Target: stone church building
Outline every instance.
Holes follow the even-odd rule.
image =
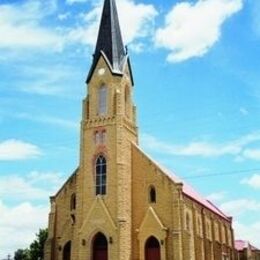
[[[49,216],[49,233],[45,248],[44,260],[217,260],[234,259],[234,237],[232,227],[232,218],[228,217],[210,202],[205,199],[171,172],[162,167],[147,155],[138,145],[138,130],[136,122],[136,110],[132,98],[134,83],[129,57],[122,40],[115,0],[105,0],[101,20],[98,37],[91,67],[86,81],[88,90],[87,95],[83,102],[83,114],[81,124],[80,149],[80,159],[79,166],[57,193],[51,200],[51,210]]]

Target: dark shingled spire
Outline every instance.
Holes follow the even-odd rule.
[[[97,40],[95,52],[93,56],[93,62],[87,80],[87,84],[90,80],[92,75],[102,51],[105,55],[109,62],[112,68],[113,72],[118,73],[122,73],[122,67],[124,62],[127,55],[125,51],[121,34],[118,16],[115,0],[105,0],[104,3],[103,11]]]

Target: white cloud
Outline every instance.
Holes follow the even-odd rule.
[[[48,183],[48,188],[51,189],[55,189],[55,190],[65,181],[64,177],[65,177],[62,173],[58,172],[45,172],[33,171],[29,173],[26,178],[27,178],[32,185],[38,184],[38,185],[42,183],[43,182]],[[51,187],[55,186],[54,187],[54,188]]]
[[[259,12],[260,6],[260,2],[258,1],[249,1],[249,3],[251,6],[252,23],[252,27],[254,32],[255,32],[256,36],[260,37],[260,16]]]
[[[238,239],[240,239],[250,241],[251,244],[259,248],[260,248],[260,242],[259,238],[260,230],[260,221],[251,223],[249,224],[244,224],[237,221],[236,220],[233,224],[235,234],[235,238]]]
[[[175,145],[164,142],[148,134],[143,134],[141,137],[141,141],[147,149],[153,150],[162,153],[171,155],[182,156],[193,156],[214,157],[225,156],[223,155],[243,156],[243,158],[249,158],[248,150],[246,150],[246,146],[252,143],[256,142],[260,140],[260,133],[256,132],[257,133],[251,133],[234,140],[222,143],[212,143],[204,141],[196,141],[183,145]],[[251,153],[250,159],[258,159],[256,151],[255,153]]]
[[[243,156],[246,158],[254,160],[260,160],[260,149],[247,149],[243,152]]]
[[[241,182],[242,184],[246,184],[256,189],[259,189],[260,187],[260,174],[255,174],[249,178],[244,178]]]
[[[57,50],[61,49],[63,45],[63,39],[59,33],[59,32],[54,29],[41,26],[40,24],[43,18],[44,18],[56,10],[56,1],[52,0],[46,1],[34,1],[30,0],[25,2],[24,4],[18,4],[0,5],[0,36],[1,34],[0,48],[8,49],[25,48],[49,48]]]
[[[88,1],[89,0],[66,0],[66,3],[70,5],[76,3],[84,3]]]
[[[75,70],[75,68],[58,64],[56,65],[51,64],[43,66],[24,66],[23,68],[19,68],[21,75],[23,79],[17,86],[23,92],[41,95],[46,95],[57,96],[61,95],[66,96],[71,96],[75,95],[75,81],[81,77],[79,70]]]
[[[42,153],[40,149],[40,148],[35,145],[23,141],[12,139],[8,140],[7,140],[0,142],[0,161],[22,160],[31,159],[39,157]]]
[[[77,25],[67,26],[56,26],[53,21],[52,26],[43,25],[50,15],[55,14],[58,20],[63,21],[72,15],[69,13],[57,14],[57,5],[56,0],[40,1],[42,0],[28,0],[21,4],[10,4],[0,5],[0,32],[1,38],[0,45],[0,49],[17,50],[29,49],[42,50],[62,51],[67,46],[74,44],[79,44],[85,46],[93,46],[96,42],[97,35],[100,19],[102,9],[103,1],[90,1],[93,10],[85,14],[80,13],[76,14]],[[154,19],[157,13],[153,5],[144,4],[140,3],[136,3],[132,0],[119,0],[118,3],[119,18],[121,22],[121,26],[124,39],[126,44],[133,43],[133,49],[140,51],[140,44],[139,40],[152,34],[154,26]],[[34,91],[43,92],[47,89],[43,85],[34,84]],[[84,1],[80,0],[68,0],[67,3],[71,4]]]
[[[65,21],[66,20],[71,16],[70,12],[65,12],[67,13],[62,13],[58,15],[58,19],[61,21]]]
[[[239,111],[240,111],[240,112],[243,116],[247,116],[249,113],[247,109],[242,107],[241,107]]]
[[[133,44],[137,44],[136,42],[142,38],[146,37],[151,34],[154,27],[154,19],[157,14],[157,12],[153,5],[147,5],[141,3],[137,4],[132,0],[117,0],[118,12],[119,18],[124,41],[125,44],[133,43]],[[71,41],[75,42],[79,42],[93,46],[96,42],[103,2],[99,1],[97,5],[97,2],[91,11],[83,15],[81,14],[80,16],[83,20],[83,25],[80,26],[71,30],[68,37]],[[136,45],[134,47],[136,50]]]
[[[65,177],[64,174],[57,172],[45,172],[33,171],[23,176],[13,175],[0,175],[0,210],[1,214],[0,223],[0,243],[1,247],[0,254],[0,259],[4,258],[8,253],[12,254],[19,248],[23,248],[28,247],[31,242],[35,239],[35,235],[39,230],[39,228],[46,228],[47,226],[49,208],[48,203],[48,197],[54,194],[64,181]],[[7,205],[4,201],[11,203]]]
[[[46,124],[50,124],[52,125],[70,129],[77,130],[79,129],[79,123],[77,123],[73,121],[61,118],[51,116],[41,115],[33,116],[29,114],[23,113],[19,114],[18,114],[14,117],[25,120],[23,119],[29,120],[35,122]]]
[[[243,8],[243,0],[198,0],[196,3],[182,2],[175,5],[165,18],[165,26],[156,30],[155,41],[156,46],[168,49],[170,53],[166,59],[170,62],[178,62],[186,60],[193,57],[200,57],[207,53],[212,46],[218,41],[221,35],[221,28],[224,22],[231,16]]]
[[[258,212],[260,211],[260,202],[256,200],[248,199],[238,199],[236,200],[228,201],[221,204],[220,207],[223,211],[224,212],[231,216],[237,217],[242,215],[245,214],[249,214],[249,211]]]
[[[207,198],[209,201],[218,202],[223,201],[223,198],[224,200],[227,194],[227,192],[223,191],[218,192],[212,193],[207,196]]]
[[[146,147],[147,148],[168,154],[182,156],[198,156],[211,157],[220,156],[228,154],[234,155],[240,152],[240,147],[236,145],[232,144],[222,145],[216,144],[212,144],[205,142],[192,142],[186,145],[173,145],[166,143],[163,142],[150,135],[145,134],[141,136],[142,143],[144,143]]]
[[[53,195],[57,190],[59,186],[61,186],[64,181],[64,175],[58,172],[42,172],[34,171],[24,176],[12,175],[4,176],[0,177],[0,196],[1,198],[20,202],[25,200],[36,201],[42,200],[46,201],[50,195]]]
[[[35,239],[35,235],[39,230],[39,228],[46,228],[49,208],[44,206],[34,206],[28,202],[24,202],[18,205],[13,207],[9,207],[3,204],[3,203],[0,199],[0,210],[1,214],[0,223],[0,242],[1,246],[0,255],[0,259],[5,258],[9,253],[12,254],[19,248],[23,248],[28,247],[31,242]]]

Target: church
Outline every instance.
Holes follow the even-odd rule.
[[[51,206],[48,228],[49,232],[44,251],[44,260],[222,260],[235,259],[234,238],[232,226],[232,218],[226,215],[209,201],[204,198],[191,187],[151,158],[138,146],[138,128],[136,122],[136,108],[132,99],[134,87],[134,78],[132,72],[130,60],[122,39],[115,0],[105,0],[92,64],[87,77],[87,95],[83,102],[83,109],[81,125],[79,166],[55,195],[50,198]]]

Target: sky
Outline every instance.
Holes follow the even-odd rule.
[[[199,192],[212,201],[228,215],[232,216],[236,239],[250,240],[255,246],[260,247],[260,60],[260,0],[166,0],[117,0],[119,16],[124,41],[129,50],[135,82],[134,99],[137,106],[140,144],[144,151],[196,188]],[[0,0],[0,226],[0,259],[20,248],[25,248],[31,243],[39,229],[47,226],[49,199],[77,167],[79,162],[79,125],[81,118],[81,103],[86,94],[85,81],[90,65],[97,34],[102,4],[102,0]]]

